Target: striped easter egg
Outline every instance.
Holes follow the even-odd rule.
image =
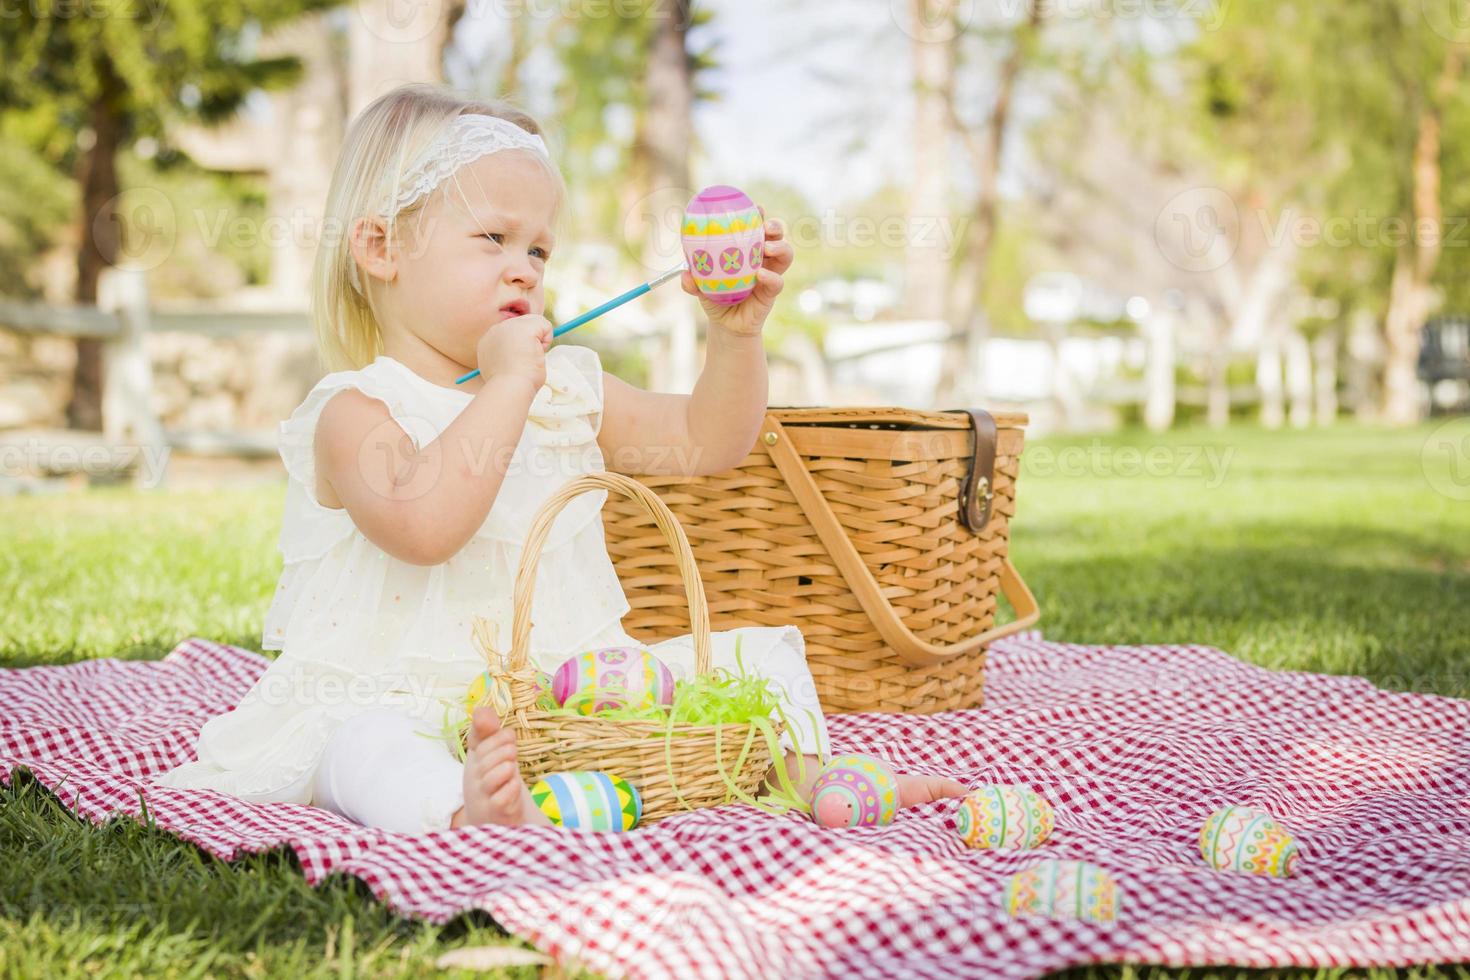
[[[1036,848],[1050,836],[1055,823],[1054,809],[1046,799],[1028,787],[1016,785],[986,785],[973,790],[962,801],[955,815],[957,831],[970,847],[982,849]]]
[[[735,304],[746,298],[754,289],[757,269],[762,265],[765,236],[764,221],[757,205],[742,191],[729,185],[714,185],[703,189],[690,201],[683,218],[681,238],[689,270],[700,292],[715,304]]]
[[[823,827],[883,826],[892,821],[898,808],[899,796],[896,776],[887,763],[875,757],[857,754],[835,756],[820,771],[812,787],[811,805],[814,820]]]
[[[574,707],[579,714],[590,715],[607,708],[615,709],[626,706],[640,708],[658,704],[673,704],[675,680],[668,667],[648,650],[640,647],[609,647],[574,655],[560,665],[552,678],[551,687],[552,696],[558,705]],[[597,689],[604,689],[600,694],[592,693]]]
[[[567,771],[546,774],[531,788],[531,796],[537,807],[550,818],[554,825],[568,828],[598,831],[626,831],[636,827],[642,815],[641,799],[635,787],[622,778],[602,771]]]
[[[1293,873],[1299,858],[1299,848],[1293,837],[1264,809],[1242,806],[1226,806],[1215,811],[1203,824],[1199,838],[1200,853],[1207,864],[1216,869],[1276,877],[1287,877]]]
[[[1040,917],[1098,922],[1114,922],[1119,914],[1122,896],[1112,875],[1105,869],[1087,862],[1052,859],[1015,873],[1007,881],[1001,893],[1002,907],[1009,917]]]

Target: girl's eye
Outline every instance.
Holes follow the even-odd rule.
[[[500,244],[499,239],[504,238],[503,233],[484,233],[479,237],[488,238],[495,241]],[[538,246],[533,250],[541,253],[541,257],[544,262],[549,258],[549,253],[544,249]]]

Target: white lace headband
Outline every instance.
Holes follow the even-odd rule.
[[[448,123],[406,170],[396,193],[387,194],[380,203],[379,213],[388,219],[429,193],[461,167],[491,153],[512,149],[531,149],[549,159],[549,154],[542,138],[505,119],[480,114],[459,115]]]
[[[550,155],[542,138],[505,119],[481,114],[458,115],[444,127],[406,170],[396,190],[385,192],[375,212],[388,220],[430,193],[462,167],[482,157],[502,150],[529,149],[550,160]],[[351,261],[348,269],[354,289],[362,291],[356,261]]]

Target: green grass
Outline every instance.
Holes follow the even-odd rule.
[[[1399,433],[1346,426],[1323,432],[1187,431],[1034,440],[1024,456],[1012,555],[1042,604],[1045,637],[1083,643],[1204,642],[1268,667],[1363,675],[1386,687],[1470,697],[1470,486],[1441,493],[1446,474],[1426,473],[1423,452],[1434,426]],[[97,829],[76,819],[23,772],[0,796],[0,974],[327,975],[438,975],[433,960],[450,948],[511,942],[483,913],[469,913],[440,928],[392,917],[354,880],[338,877],[309,889],[289,851],[255,855],[228,866],[154,828],[122,819]],[[95,657],[156,658],[193,634],[258,649],[260,624],[278,574],[279,486],[228,491],[139,493],[122,489],[0,501],[0,591],[11,597],[0,623],[0,666],[55,664]],[[1254,975],[1252,971],[1116,969],[1077,971],[1081,976]],[[1391,971],[1308,971],[1301,976],[1389,975]]]

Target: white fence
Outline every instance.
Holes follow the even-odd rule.
[[[303,313],[216,311],[162,311],[151,308],[144,271],[118,267],[106,269],[99,282],[97,307],[65,307],[0,299],[0,327],[24,334],[98,339],[102,341],[102,434],[57,430],[0,433],[0,454],[22,460],[41,461],[43,470],[61,472],[82,470],[92,475],[124,473],[140,484],[155,485],[164,479],[170,450],[245,457],[275,456],[274,435],[221,431],[165,431],[153,407],[154,376],[145,338],[150,331],[182,331],[215,338],[264,331],[306,331],[310,324]]]

